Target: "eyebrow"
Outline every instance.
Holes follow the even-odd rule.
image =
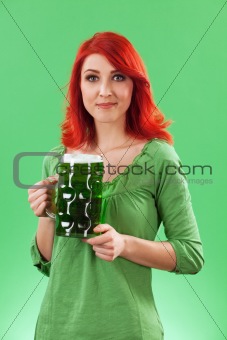
[[[97,70],[91,69],[87,69],[84,73],[88,72],[89,71],[100,74],[101,73]],[[114,70],[110,72],[112,74],[116,72],[119,72],[119,70]]]

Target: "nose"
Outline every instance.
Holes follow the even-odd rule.
[[[108,81],[104,81],[100,84],[99,95],[102,97],[107,97],[111,95],[112,93],[112,89],[110,83]]]

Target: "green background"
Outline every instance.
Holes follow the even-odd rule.
[[[0,255],[1,261],[0,320],[0,338],[8,340],[32,340],[39,309],[48,280],[32,267],[29,251],[31,239],[36,230],[37,220],[27,203],[27,190],[19,188],[13,183],[13,158],[20,152],[44,152],[59,144],[60,132],[59,126],[64,114],[64,95],[76,52],[80,43],[98,31],[110,30],[123,34],[132,42],[143,58],[148,70],[156,103],[166,116],[175,121],[170,130],[175,138],[175,148],[183,163],[191,166],[199,164],[212,166],[213,175],[198,173],[187,175],[191,181],[190,190],[203,244],[206,263],[202,271],[196,276],[171,274],[163,271],[153,270],[153,287],[157,305],[164,327],[166,340],[216,340],[227,339],[227,316],[226,234],[226,198],[225,157],[226,114],[227,42],[227,5],[221,10],[226,1],[216,0],[185,1],[177,0],[114,0],[40,1],[34,2],[27,0],[6,0],[0,2],[1,46],[0,60],[1,78],[1,138],[2,156],[0,177],[1,193],[0,201],[1,213]],[[41,179],[42,156],[20,160],[20,178],[23,183],[32,184]],[[202,185],[202,180],[208,179],[211,183]],[[159,237],[164,237],[162,230]]]

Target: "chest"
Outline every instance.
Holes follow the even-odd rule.
[[[133,146],[119,150],[110,152],[103,155],[104,167],[103,183],[104,182],[110,182],[119,175],[126,171],[130,165],[132,165],[135,160],[140,154],[142,150],[143,146],[143,145],[144,144],[140,145]]]

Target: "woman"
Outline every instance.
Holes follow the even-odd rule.
[[[37,232],[33,240],[31,249],[34,266],[50,278],[37,323],[35,340],[92,339],[115,339],[156,340],[164,338],[164,332],[156,309],[151,286],[151,268],[155,268],[181,274],[196,274],[202,267],[204,262],[200,237],[191,204],[186,177],[179,170],[181,163],[172,145],[172,137],[166,129],[170,122],[164,122],[164,116],[155,106],[151,92],[148,77],[142,60],[132,45],[124,36],[111,32],[105,32],[96,34],[80,46],[73,68],[68,93],[68,105],[65,119],[62,125],[62,145],[52,150],[61,154],[72,153],[103,154],[105,171],[103,181],[102,223],[94,229],[102,234],[90,239],[79,239],[54,237],[54,222],[46,212],[55,208],[52,199],[53,191],[45,189],[29,189],[29,202],[39,221]],[[43,180],[37,184],[47,185],[51,180],[54,185],[57,181],[55,169],[58,159],[54,157],[45,157],[43,169]],[[162,221],[168,241],[154,240]]]

